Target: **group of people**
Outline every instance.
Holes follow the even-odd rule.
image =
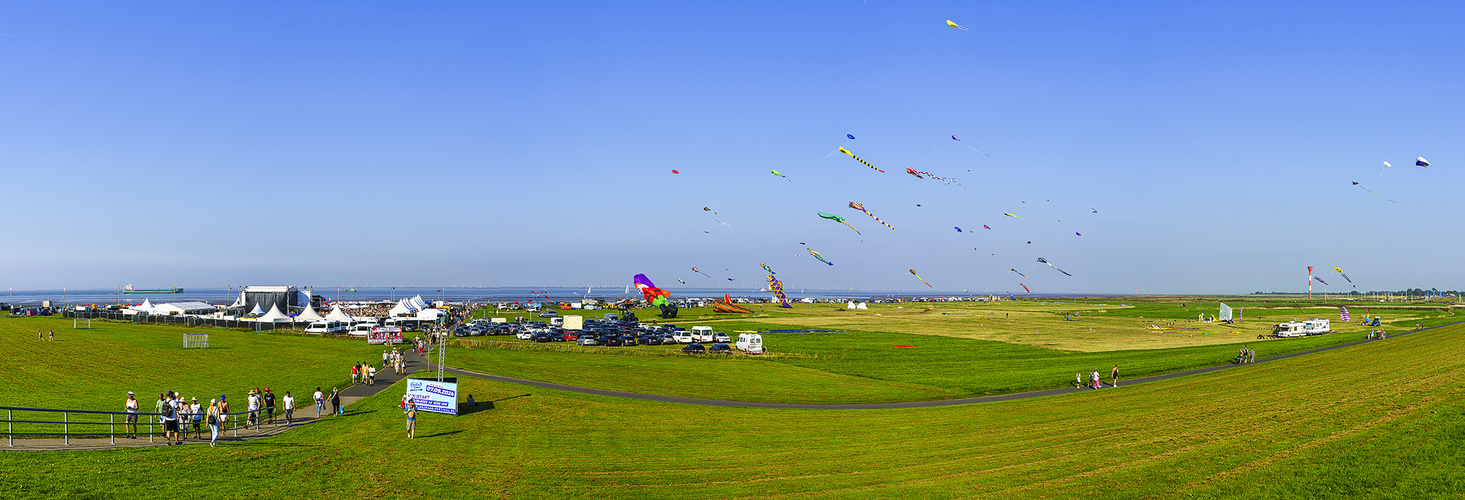
[[[1241,347],[1235,364],[1249,364],[1255,362],[1255,350],[1248,347]]]
[[[317,417],[321,416],[324,410],[324,406],[327,401],[331,404],[331,409],[328,415],[343,415],[343,406],[340,401],[340,393],[338,389],[334,387],[328,397],[323,393],[321,388],[317,387],[313,395],[313,400],[316,406]]]
[[[1075,380],[1075,388],[1081,388],[1088,387],[1094,389],[1098,389],[1103,387],[1100,372],[1096,367],[1089,376],[1087,385],[1085,383],[1083,371],[1076,373]],[[1118,384],[1119,370],[1116,363],[1111,371],[1111,386],[1116,388]]]
[[[54,330],[50,331],[38,331],[38,340],[43,341],[48,341],[47,337],[47,333],[49,333],[49,341],[54,341]]]
[[[207,425],[211,434],[210,446],[215,446],[219,432],[230,418],[227,396],[222,394],[210,400],[207,408],[203,407],[196,397],[186,399],[175,391],[166,391],[158,396],[153,413],[157,415],[168,445],[181,445],[186,439],[191,427],[196,439],[202,439],[202,426]],[[283,405],[283,416],[287,426],[293,426],[293,414],[296,406],[294,397],[287,390],[277,406],[277,398],[268,387],[263,390],[253,389],[248,392],[246,418],[243,425],[246,429],[252,426],[258,429],[262,423],[276,423],[276,409]],[[126,437],[136,439],[141,406],[134,391],[129,391],[124,407],[126,415],[124,426]],[[317,416],[320,415],[321,404],[319,388],[317,388]],[[339,398],[333,393],[332,402],[335,407],[339,407]]]
[[[404,353],[396,348],[383,351],[383,363],[384,367],[390,366],[396,374],[401,374],[405,369],[405,362]]]
[[[376,372],[375,366],[366,362],[362,362],[353,365],[350,370],[353,385],[362,384],[370,386],[374,384],[374,379]]]
[[[1386,338],[1386,335],[1383,329],[1379,329],[1377,330],[1370,330],[1367,338],[1372,339],[1379,339],[1381,340]]]

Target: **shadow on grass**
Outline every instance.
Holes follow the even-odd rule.
[[[495,403],[513,399],[532,396],[527,393],[523,394],[501,398],[497,400],[478,402],[474,405],[470,406],[462,403],[459,407],[459,416],[469,415],[483,411],[495,409]]]
[[[425,438],[429,438],[457,434],[463,432],[463,430],[457,430],[453,431],[449,431],[441,432],[429,435],[423,436]]]

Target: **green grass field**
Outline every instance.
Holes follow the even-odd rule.
[[[765,410],[680,405],[594,396],[467,379],[460,389],[494,405],[459,417],[425,415],[413,442],[402,436],[397,387],[359,403],[347,417],[325,421],[269,439],[211,449],[199,446],[102,451],[0,454],[0,491],[21,498],[209,497],[398,498],[1154,498],[1438,498],[1465,495],[1465,387],[1457,382],[1465,367],[1465,327],[1456,326],[1341,350],[1144,385],[1011,402],[906,410]]]
[[[320,385],[327,393],[334,384],[344,389],[350,383],[350,366],[357,362],[380,362],[382,346],[368,346],[364,340],[338,340],[291,334],[256,333],[227,329],[135,324],[95,320],[91,329],[73,330],[71,320],[57,317],[4,317],[0,317],[0,350],[8,361],[0,388],[0,399],[6,406],[121,411],[128,391],[135,391],[145,411],[151,410],[159,393],[169,390],[204,401],[222,394],[242,400],[249,389],[269,387],[278,395],[290,390],[298,398],[309,395]],[[182,349],[182,332],[208,332],[212,349]],[[55,331],[56,341],[37,341],[39,330]]]

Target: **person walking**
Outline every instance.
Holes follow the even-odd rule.
[[[415,405],[415,401],[409,400],[405,409],[404,408],[404,413],[406,416],[406,426],[407,436],[411,439],[415,439],[415,423],[417,415],[417,410]]]
[[[259,413],[261,402],[258,392],[252,389],[249,393],[247,399],[247,419],[245,427],[247,429],[251,426],[258,428],[259,420]]]
[[[374,378],[376,373],[376,369],[375,365],[370,365],[367,367],[368,373],[368,386],[374,386],[374,382],[375,382]]]
[[[313,399],[315,403],[317,415],[317,419],[320,417],[323,410],[324,402],[324,396],[322,392],[320,387],[317,387],[313,395]]]
[[[1081,372],[1076,372],[1075,378],[1076,382],[1075,388],[1084,388],[1083,376]]]
[[[1095,389],[1098,389],[1102,387],[1099,371],[1096,367],[1091,375],[1091,380]]]
[[[268,423],[275,424],[276,398],[269,387],[267,387],[264,392],[263,398],[267,415]]]
[[[351,373],[352,383],[353,386],[357,384],[359,379],[358,368],[359,370],[359,365],[353,365],[351,369]]]
[[[1111,371],[1112,383],[1112,387],[1117,387],[1117,382],[1119,375],[1119,370],[1116,364]]]
[[[219,400],[215,399],[210,401],[210,405],[206,414],[206,422],[211,432],[211,439],[209,445],[212,447],[216,446],[216,442],[222,420],[220,414]]]
[[[137,419],[140,408],[140,403],[136,400],[134,391],[129,391],[127,399],[124,406],[124,411],[127,413],[124,426],[129,438],[136,438]]]
[[[330,401],[332,408],[332,413],[338,416],[342,416],[344,413],[340,403],[340,396],[337,388],[334,387],[330,396]]]
[[[49,341],[54,341],[54,332],[55,331],[51,330],[49,332]]]
[[[284,412],[284,416],[287,423],[287,427],[293,426],[293,414],[295,407],[295,400],[289,391],[286,391],[283,400]]]

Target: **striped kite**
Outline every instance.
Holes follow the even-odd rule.
[[[1004,215],[1015,218],[1017,218],[1021,219],[1021,217],[1016,215],[1012,213],[1004,213]]]
[[[1011,271],[1020,275],[1019,276],[1026,278],[1026,276],[1022,273],[1014,268],[1010,268],[1010,272]]]
[[[858,210],[873,218],[878,222],[888,228],[895,230],[892,226],[882,220],[865,209],[862,204],[854,202],[850,202],[848,206],[853,209]]]
[[[1038,257],[1037,262],[1046,264],[1059,272],[1064,274],[1068,276],[1072,276],[1071,274],[1066,272],[1050,263],[1043,257]]]
[[[1351,278],[1350,278],[1344,273],[1340,267],[1334,267],[1335,271],[1339,273],[1341,276],[1345,278],[1350,285],[1352,285]],[[1353,285],[1354,288],[1356,288],[1356,285]]]
[[[840,147],[838,151],[847,155],[865,165],[877,171],[884,173],[885,171],[874,166],[862,159],[856,156],[851,152],[843,147]]]

